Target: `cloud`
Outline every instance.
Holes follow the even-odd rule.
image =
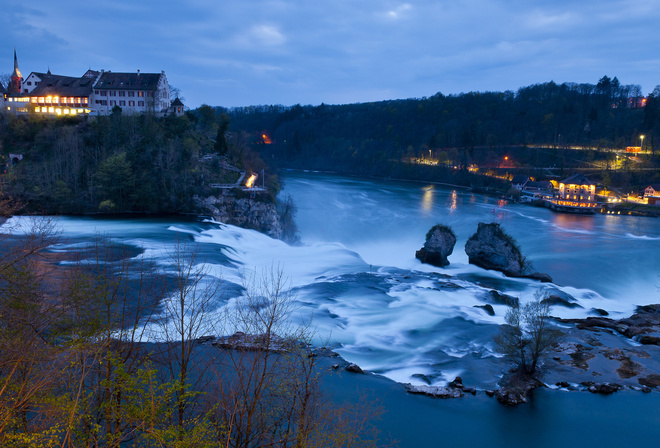
[[[392,10],[386,11],[385,15],[388,19],[397,20],[402,18],[406,12],[411,10],[412,9],[412,5],[408,3],[405,3],[401,5]]]

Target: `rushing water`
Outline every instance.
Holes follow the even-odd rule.
[[[361,180],[320,173],[287,173],[282,194],[291,194],[298,207],[297,219],[302,245],[293,247],[254,231],[208,222],[167,218],[109,219],[64,217],[56,220],[67,242],[52,249],[65,251],[84,243],[97,232],[117,242],[142,248],[145,256],[155,260],[167,269],[174,242],[183,239],[197,241],[210,274],[238,287],[219,301],[219,307],[232,305],[232,294],[239,294],[245,277],[276,266],[283,270],[299,306],[295,319],[307,322],[312,315],[318,342],[330,341],[346,359],[399,382],[443,384],[461,374],[466,384],[487,388],[494,387],[503,369],[502,361],[494,351],[492,337],[505,312],[505,306],[494,304],[495,317],[474,306],[488,303],[491,289],[530,301],[539,291],[573,297],[582,308],[553,307],[553,315],[576,317],[593,315],[595,308],[605,309],[614,317],[628,315],[639,305],[660,302],[659,258],[660,228],[658,219],[602,215],[577,216],[554,213],[546,209],[508,203],[461,189],[412,183]],[[513,279],[469,265],[463,246],[480,222],[497,222],[516,239],[538,271],[550,274],[556,282],[549,285],[526,279]],[[509,417],[524,426],[545,414],[532,406],[525,411],[506,411],[506,417],[489,402],[473,401],[468,405],[447,404],[439,407],[420,397],[398,396],[393,406],[445,419],[464,414],[493,418],[492,425],[506,425]],[[449,224],[457,235],[457,243],[446,269],[421,264],[413,255],[423,245],[426,232],[436,223]],[[409,446],[435,445],[405,424],[397,429]],[[602,404],[589,397],[582,413],[576,406],[575,414],[593,420]],[[544,399],[551,410],[576,400],[550,395]],[[474,436],[470,440],[479,445],[491,439]],[[396,410],[387,419],[408,418]],[[616,398],[625,407],[633,398]],[[12,219],[7,225],[20,224],[24,219]],[[503,446],[508,438],[496,438]]]
[[[58,250],[67,250],[98,232],[116,241],[144,249],[144,255],[167,267],[174,242],[183,238],[197,241],[210,273],[238,287],[229,289],[235,295],[250,274],[274,267],[282,268],[299,305],[295,318],[302,322],[312,317],[318,343],[330,341],[346,359],[399,382],[442,385],[460,374],[468,384],[493,388],[503,367],[494,349],[492,338],[505,313],[505,307],[492,302],[492,289],[528,301],[539,292],[570,296],[580,304],[580,308],[553,307],[553,314],[565,317],[582,317],[595,314],[594,308],[605,309],[615,318],[632,313],[637,305],[660,302],[657,249],[660,245],[660,227],[657,219],[604,215],[582,216],[558,214],[542,208],[507,203],[501,200],[463,190],[423,184],[364,180],[312,173],[287,173],[282,194],[291,194],[298,207],[297,219],[302,245],[293,247],[254,231],[214,223],[171,219],[103,219],[62,217],[57,221],[70,245],[61,245]],[[513,279],[470,265],[463,247],[480,222],[499,222],[518,242],[538,271],[550,274],[556,283],[547,284],[525,279]],[[447,268],[441,269],[419,263],[413,255],[423,245],[426,232],[436,223],[449,224],[457,235],[457,243]],[[495,317],[475,306],[493,303]],[[232,305],[232,297],[223,297],[221,304]]]

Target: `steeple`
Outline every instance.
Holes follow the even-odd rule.
[[[14,49],[14,70],[11,75],[10,89],[7,89],[14,93],[21,93],[22,76],[20,71],[18,67],[18,63],[17,58],[16,49]]]

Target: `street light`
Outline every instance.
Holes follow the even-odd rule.
[[[640,135],[640,142],[641,140],[640,147],[640,152],[643,151],[643,141],[645,136],[644,135]]]

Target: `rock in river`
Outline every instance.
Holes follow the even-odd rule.
[[[452,254],[456,241],[456,237],[453,231],[450,227],[441,224],[437,224],[430,229],[426,236],[426,240],[424,246],[416,252],[415,256],[423,263],[425,263],[440,267],[444,267],[449,265],[448,256]]]

